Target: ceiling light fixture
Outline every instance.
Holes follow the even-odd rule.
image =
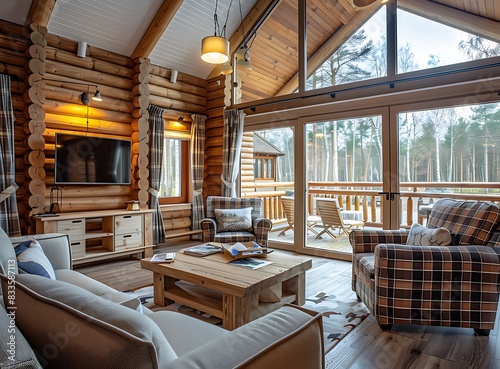
[[[218,0],[216,0],[215,6],[214,19],[214,36],[208,36],[203,38],[201,48],[201,59],[207,63],[216,64],[221,64],[226,63],[229,59],[229,42],[226,38],[225,34],[227,21],[230,9],[232,4],[232,0],[229,6],[227,13],[226,21],[221,29],[220,28],[217,15]]]
[[[233,71],[233,69],[230,63],[228,62],[227,62],[223,64],[221,68],[221,74],[224,75],[228,75],[232,73]]]
[[[378,0],[353,0],[353,4],[357,7],[365,7],[373,4]]]

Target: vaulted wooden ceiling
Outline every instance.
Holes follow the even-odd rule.
[[[213,33],[213,16],[215,0],[63,0],[0,0],[0,18],[19,24],[34,22],[47,25],[49,32],[78,41],[85,41],[94,46],[133,57],[149,57],[153,63],[203,78],[218,75],[219,69],[203,62],[199,57],[200,43],[202,38]],[[245,101],[263,98],[293,92],[297,86],[298,48],[298,0],[241,0],[243,23],[241,28],[239,2],[230,0],[218,0],[218,15],[221,26],[228,18],[226,35],[230,38],[232,52],[236,51],[246,35],[253,35],[255,24],[260,24],[254,36],[250,38],[252,71],[242,74]],[[363,8],[354,7],[351,0],[307,0],[307,14],[308,42],[307,46],[308,64],[310,70],[316,67],[375,13],[385,0],[379,0],[373,5]],[[397,5],[408,11],[482,36],[500,43],[500,0],[399,0]]]

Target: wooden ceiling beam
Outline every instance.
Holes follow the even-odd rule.
[[[475,34],[495,42],[500,42],[500,22],[489,19],[459,10],[454,8],[429,1],[398,0],[398,7],[404,10],[412,13],[466,32]]]
[[[382,5],[378,4],[377,6],[371,6],[358,11],[351,19],[348,23],[339,28],[312,56],[307,61],[307,77],[315,70],[340,46],[380,9]],[[298,87],[298,71],[290,79],[277,93],[277,95],[283,95],[293,93]]]
[[[57,0],[33,0],[31,5],[27,16],[25,21],[25,25],[33,23],[46,27],[49,21],[55,6]]]
[[[271,5],[273,4],[274,0],[258,0],[253,7],[249,12],[243,21],[243,27],[246,31],[244,36],[242,33],[242,27],[239,26],[230,38],[229,40],[230,44],[230,55],[233,55],[244,39],[254,28],[255,26]],[[216,65],[210,74],[207,78],[208,79],[216,77],[220,75],[221,65]],[[274,8],[275,9],[279,6],[280,0]]]
[[[184,0],[164,0],[158,11],[137,46],[132,56],[133,59],[140,57],[148,58],[159,40],[170,23]]]

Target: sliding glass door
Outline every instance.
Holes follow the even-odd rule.
[[[380,228],[384,227],[384,219],[388,222],[391,218],[391,203],[397,205],[399,201],[390,201],[390,196],[383,195],[391,193],[390,183],[390,154],[388,109],[377,109],[314,117],[308,117],[299,122],[302,128],[303,162],[303,221],[304,240],[302,252],[317,254],[324,254],[343,259],[351,259],[351,248],[348,238],[349,232],[355,228],[375,227]]]

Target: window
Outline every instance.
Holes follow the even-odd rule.
[[[186,202],[188,201],[189,165],[189,141],[166,137],[164,141],[163,160],[159,195],[161,204]]]
[[[256,179],[275,179],[275,159],[272,157],[254,157],[254,175]]]

